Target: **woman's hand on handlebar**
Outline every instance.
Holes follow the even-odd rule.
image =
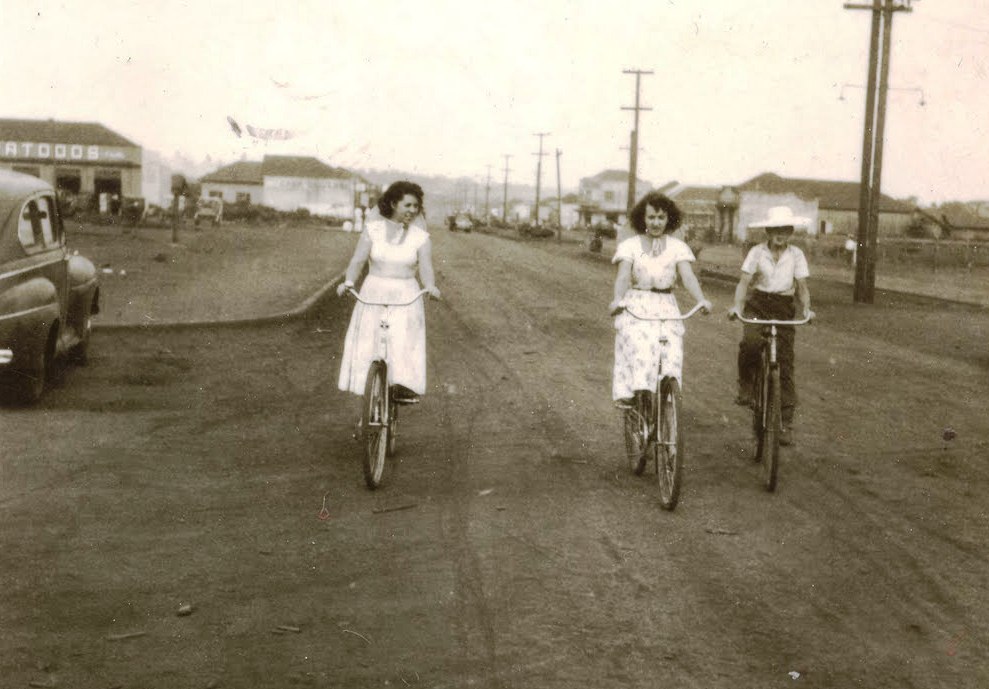
[[[346,294],[348,290],[353,288],[353,285],[346,282],[342,282],[337,286],[336,291],[338,297],[342,297]]]
[[[435,285],[425,286],[424,288],[432,299],[437,300],[441,300],[441,292]]]
[[[736,305],[729,309],[727,316],[729,320],[735,320],[741,316],[741,312]]]
[[[608,311],[611,316],[617,316],[625,307],[623,299],[618,299],[611,302],[608,307]]]
[[[703,314],[706,315],[710,314],[713,309],[713,305],[710,301],[706,299],[701,299],[698,303]]]

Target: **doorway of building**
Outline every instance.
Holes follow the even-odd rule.
[[[122,200],[122,185],[119,171],[111,170],[102,170],[97,172],[94,182],[94,194],[99,212],[103,213],[118,214],[120,209]]]

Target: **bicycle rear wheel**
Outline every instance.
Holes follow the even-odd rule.
[[[636,394],[633,409],[626,409],[623,414],[623,429],[627,461],[632,472],[636,475],[641,475],[645,469],[647,461],[649,441],[649,429],[648,420],[651,409],[648,400],[648,396],[643,394]]]
[[[774,366],[770,371],[768,381],[766,419],[766,426],[763,438],[763,476],[766,489],[771,492],[775,490],[777,484],[781,427],[781,391],[780,372],[778,366]]]
[[[389,430],[389,414],[387,394],[387,368],[383,361],[373,361],[368,372],[364,398],[363,431],[364,450],[363,467],[365,482],[369,488],[374,489],[380,486],[384,478]]]
[[[656,447],[656,462],[661,506],[667,510],[672,510],[677,506],[682,483],[683,465],[685,456],[684,435],[683,428],[680,422],[682,405],[682,393],[678,380],[668,377],[662,380],[660,391],[658,422],[659,426]]]

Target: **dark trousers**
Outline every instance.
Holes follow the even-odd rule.
[[[797,400],[794,378],[794,342],[795,330],[793,326],[777,326],[777,359],[780,365],[782,418],[785,424],[792,423]],[[747,325],[743,325],[743,336],[739,345],[738,360],[739,387],[743,390],[748,389],[754,397],[756,392],[755,379],[759,366],[763,326]],[[784,320],[793,320],[795,316],[794,296],[775,294],[754,290],[745,305],[744,315],[750,318]]]

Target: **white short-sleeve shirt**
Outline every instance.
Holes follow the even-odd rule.
[[[677,274],[676,270],[678,262],[685,261],[693,262],[695,258],[692,251],[685,242],[669,234],[665,235],[665,249],[654,256],[650,251],[643,251],[641,236],[637,234],[619,243],[611,263],[619,263],[624,260],[632,262],[632,287],[636,289],[664,289],[671,288],[675,282]]]
[[[793,295],[795,291],[795,280],[809,278],[809,268],[804,252],[798,247],[789,244],[780,255],[779,261],[775,261],[771,251],[765,242],[751,248],[742,264],[741,272],[754,275],[752,286],[763,292],[787,295]]]

